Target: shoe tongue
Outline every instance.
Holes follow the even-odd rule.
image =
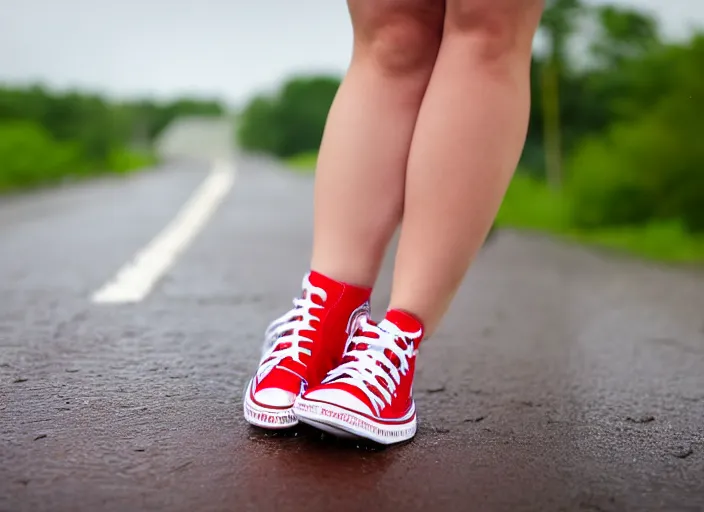
[[[384,320],[378,324],[379,328],[394,335],[406,337],[415,341],[417,345],[422,338],[424,329],[422,323],[414,316],[404,311],[398,310],[389,310]]]

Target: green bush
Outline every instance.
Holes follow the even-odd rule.
[[[562,191],[557,191],[547,186],[545,182],[536,179],[520,170],[515,176],[506,195],[496,220],[496,226],[503,228],[511,228],[547,232],[580,243],[612,249],[655,260],[675,262],[704,262],[704,236],[693,234],[686,229],[681,221],[660,221],[634,226],[612,226],[585,230],[574,225],[569,214],[572,208],[567,195]]]
[[[184,116],[222,116],[226,109],[218,101],[186,98],[163,103],[151,101],[111,102],[101,96],[73,91],[63,92],[50,91],[38,86],[24,88],[4,86],[0,82],[0,121],[31,121],[43,127],[57,140],[80,140],[88,158],[104,160],[113,147],[125,147],[135,140],[152,142],[174,119]]]
[[[121,174],[153,165],[155,161],[154,156],[148,153],[138,152],[121,149],[110,149],[104,163],[98,166],[86,159],[83,146],[78,142],[60,142],[51,137],[48,131],[34,123],[22,121],[0,123],[0,191],[5,191],[56,183],[68,178],[78,178],[99,173],[113,172]]]
[[[328,113],[339,87],[339,80],[329,77],[296,78],[285,84],[278,98],[277,109],[277,120],[280,125],[286,127],[280,140],[277,154],[282,157],[288,157],[300,153],[317,150],[321,142]]]
[[[568,192],[571,198],[573,220],[576,225],[583,228],[593,228],[609,226],[644,224],[654,217],[655,203],[657,199],[657,184],[646,175],[648,171],[642,146],[648,139],[656,144],[660,142],[658,136],[645,130],[631,130],[627,127],[623,129],[613,129],[608,136],[586,140],[577,150],[569,168]]]
[[[113,149],[109,154],[107,162],[107,169],[115,173],[124,174],[155,165],[156,161],[155,156],[149,153],[120,149],[119,150]]]
[[[578,226],[585,228],[643,224],[653,221],[681,221],[689,231],[704,231],[704,149],[700,134],[704,132],[704,39],[697,39],[692,46],[676,53],[668,50],[668,55],[678,55],[670,64],[668,85],[663,92],[654,98],[654,103],[642,109],[636,118],[612,125],[603,135],[582,142],[574,154],[569,167],[568,189],[572,200],[574,221]]]
[[[263,96],[258,96],[252,100],[238,118],[237,135],[240,146],[249,151],[260,153],[277,154],[282,131],[286,129],[278,123],[275,102],[270,98]]]
[[[242,148],[249,151],[262,152],[285,158],[302,153],[317,151],[321,142],[327,116],[339,85],[339,79],[332,77],[319,76],[307,78],[296,77],[286,82],[278,93],[272,97],[258,96],[249,103],[238,120],[238,142]]]
[[[575,225],[585,228],[644,224],[652,221],[682,219],[686,227],[693,231],[704,231],[704,150],[685,128],[667,124],[656,117],[632,124],[613,127],[605,137],[586,141],[577,152],[572,162],[568,190],[572,200]]]
[[[529,174],[521,168],[513,178],[497,216],[495,223],[498,227],[508,226],[517,228],[538,229],[553,232],[560,232],[568,227],[569,216],[565,199],[562,194],[546,186],[545,182]]]
[[[57,182],[68,176],[80,174],[83,170],[83,165],[80,145],[73,143],[55,141],[45,129],[33,123],[19,121],[0,124],[0,191],[34,186],[45,183]]]
[[[317,164],[318,156],[318,152],[312,150],[311,152],[301,153],[286,159],[286,164],[291,168],[302,171],[310,172],[315,171]]]
[[[50,91],[41,87],[12,87],[0,83],[0,190],[17,189],[56,182],[68,177],[80,177],[109,172],[123,173],[152,165],[155,160],[149,149],[154,140],[169,123],[182,116],[222,116],[226,108],[216,101],[186,98],[164,103],[148,101],[114,102],[100,96],[72,91],[62,92]],[[129,149],[134,147],[146,148],[142,152]]]

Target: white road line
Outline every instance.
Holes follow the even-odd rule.
[[[150,292],[158,281],[169,269],[203,227],[233,186],[235,175],[235,171],[231,164],[220,162],[214,164],[213,169],[170,224],[126,265],[119,271],[113,280],[107,283],[92,296],[92,302],[107,304],[136,303],[142,301]]]

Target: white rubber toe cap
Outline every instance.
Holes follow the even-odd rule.
[[[291,407],[295,401],[296,395],[293,393],[283,390],[275,388],[268,388],[259,391],[254,394],[254,400],[261,405],[272,407]]]
[[[308,399],[320,401],[328,403],[365,414],[370,415],[374,414],[366,404],[348,392],[338,389],[320,389],[318,390],[314,390],[306,394],[304,398]]]

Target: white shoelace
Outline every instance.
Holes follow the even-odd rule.
[[[303,345],[314,341],[300,333],[302,331],[309,331],[316,330],[310,325],[313,320],[321,320],[310,311],[321,306],[313,300],[315,296],[319,297],[324,304],[327,298],[327,294],[324,289],[312,286],[307,275],[303,281],[303,297],[293,299],[293,308],[270,324],[265,333],[265,340],[257,376],[259,380],[263,379],[269,372],[286,358],[290,358],[305,366],[300,355],[311,355],[311,350]],[[285,348],[278,348],[285,344],[291,344]]]
[[[323,384],[332,382],[347,383],[356,387],[366,395],[373,406],[376,414],[380,413],[381,409],[391,404],[396,389],[404,375],[410,370],[409,359],[414,356],[415,347],[412,340],[419,337],[421,333],[405,333],[389,322],[383,322],[385,330],[369,322],[367,317],[361,317],[360,322],[360,335],[352,336],[347,345],[353,349],[345,351],[344,357],[351,360],[339,366],[328,374]],[[396,356],[400,363],[398,367],[385,353],[387,349]],[[404,341],[405,348],[400,347],[396,342],[400,338]],[[363,344],[368,347],[360,350],[355,348],[359,344]],[[369,389],[374,388],[382,395],[383,399]],[[366,333],[378,334],[378,338],[368,337]],[[378,378],[384,382],[386,386],[381,385]]]

